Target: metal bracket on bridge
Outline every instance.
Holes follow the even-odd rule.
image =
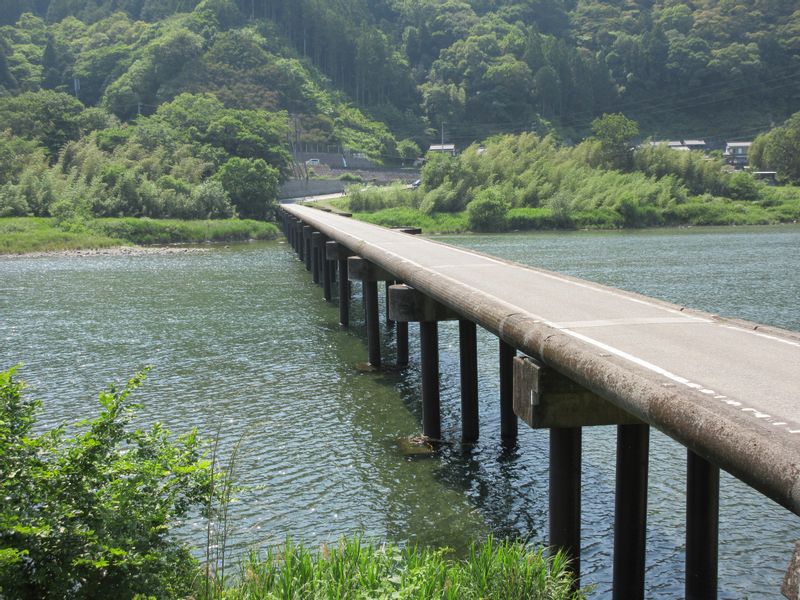
[[[368,282],[387,281],[392,281],[397,278],[387,271],[375,264],[357,256],[350,256],[348,259],[348,279],[352,281],[364,281]]]
[[[432,322],[459,319],[459,315],[447,307],[412,287],[404,284],[397,284],[389,286],[388,301],[388,317],[394,321],[401,322]]]
[[[630,424],[641,424],[638,419],[554,370],[529,357],[514,357],[513,409],[517,416],[533,428],[566,428],[588,426]]]

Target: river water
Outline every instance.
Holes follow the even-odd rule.
[[[32,394],[44,400],[43,424],[77,421],[97,412],[97,392],[112,381],[122,382],[145,364],[155,365],[148,381],[138,393],[144,422],[159,420],[178,433],[194,426],[211,435],[218,430],[224,452],[241,443],[235,471],[242,490],[232,508],[233,551],[280,543],[287,535],[311,545],[361,531],[370,539],[449,546],[459,550],[490,533],[547,542],[547,434],[521,426],[518,446],[503,450],[499,439],[497,339],[479,329],[481,442],[471,449],[459,447],[458,326],[440,323],[443,431],[451,443],[433,458],[404,457],[396,440],[420,433],[418,334],[411,325],[411,367],[365,374],[355,367],[367,357],[357,288],[351,330],[340,330],[336,305],[327,303],[286,244],[278,242],[217,248],[201,254],[24,258],[0,258],[0,369],[19,363]],[[800,226],[772,228],[691,229],[632,232],[441,236],[442,241],[722,314],[800,331]],[[776,598],[795,541],[800,540],[800,520],[723,472],[721,485],[720,598]],[[683,592],[685,449],[654,430],[651,442],[647,576],[648,597],[679,598]],[[584,431],[582,583],[596,584],[595,598],[609,595],[612,561],[615,428],[603,427]],[[185,523],[180,533],[198,547],[205,545],[205,523]],[[392,340],[385,343],[385,363],[394,363]]]

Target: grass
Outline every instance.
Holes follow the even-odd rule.
[[[399,227],[403,226],[420,227],[424,233],[461,233],[467,231],[469,227],[466,211],[458,213],[438,213],[426,214],[416,208],[402,207],[384,209],[373,213],[354,213],[354,218],[367,222],[388,227]]]
[[[166,220],[128,217],[115,219],[96,219],[90,222],[88,226],[91,230],[97,231],[112,237],[117,237],[136,244],[203,243],[204,242],[243,241],[251,239],[265,240],[277,238],[278,228],[274,224],[260,221],[232,219],[192,221],[182,220]]]
[[[92,219],[58,223],[55,219],[31,217],[0,218],[0,254],[18,254],[79,249],[97,249],[134,244],[142,245],[184,243],[194,243],[276,239],[279,230],[274,224],[258,221],[234,219],[199,221],[164,220],[141,218]]]
[[[434,550],[367,543],[356,537],[341,540],[334,548],[323,545],[317,553],[287,540],[283,547],[268,551],[262,556],[252,554],[243,563],[238,581],[226,586],[217,587],[217,597],[232,600],[286,598],[387,599],[391,598],[427,600],[434,598],[448,600],[585,599],[585,591],[573,591],[573,579],[562,553],[549,558],[542,550],[533,550],[518,542],[497,542],[490,537],[482,546],[473,546],[465,559],[449,559],[446,549]]]
[[[105,248],[124,245],[125,241],[101,233],[86,231],[81,232],[65,231],[54,226],[54,219],[31,217],[11,217],[9,218],[0,218],[0,254],[20,254],[32,252],[42,252],[93,248]]]

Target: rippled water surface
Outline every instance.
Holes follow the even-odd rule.
[[[75,421],[97,411],[96,393],[111,381],[123,381],[146,363],[156,366],[139,394],[145,421],[160,420],[177,432],[195,426],[210,434],[219,431],[226,453],[241,439],[237,471],[243,489],[231,516],[235,549],[280,542],[287,534],[310,545],[362,530],[367,537],[465,548],[470,541],[492,532],[546,542],[547,434],[521,427],[517,448],[504,451],[499,444],[497,338],[479,330],[481,397],[481,443],[467,452],[454,442],[434,458],[405,458],[395,440],[420,432],[419,371],[413,325],[411,368],[370,374],[355,368],[366,356],[358,299],[353,306],[354,326],[346,332],[339,328],[337,307],[323,303],[320,291],[284,243],[273,243],[212,250],[201,254],[28,258],[0,258],[0,368],[23,362],[22,375],[45,405],[43,422]],[[781,228],[441,237],[443,241],[718,313],[800,330],[800,227]],[[722,598],[779,598],[779,585],[794,543],[800,536],[797,518],[724,473],[721,486],[720,585]],[[682,596],[685,450],[654,431],[652,442],[648,535],[648,596],[670,598]],[[615,428],[595,428],[584,431],[583,504],[583,582],[597,584],[596,597],[607,596],[611,578]],[[456,325],[440,324],[443,429],[446,437],[457,443],[459,432],[458,346]],[[183,533],[197,546],[205,543],[205,525],[189,524]],[[384,348],[388,365],[394,361],[391,341]]]

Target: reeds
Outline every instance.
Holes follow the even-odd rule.
[[[488,540],[481,545],[473,545],[465,559],[448,558],[448,549],[434,550],[409,546],[401,548],[393,545],[378,545],[364,541],[360,535],[344,538],[333,548],[323,545],[317,553],[288,539],[280,548],[267,550],[262,556],[252,552],[242,563],[240,582],[224,590],[223,597],[232,600],[257,599],[371,599],[376,598],[465,600],[480,599],[524,600],[537,599],[548,600],[585,598],[585,592],[573,590],[573,579],[564,556],[560,553],[548,558],[544,550],[534,550],[519,542]]]

